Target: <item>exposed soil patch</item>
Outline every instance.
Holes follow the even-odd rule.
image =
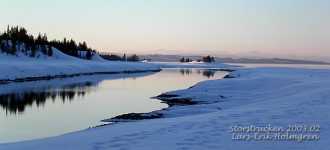
[[[183,106],[184,105],[194,105],[199,103],[195,101],[194,101],[190,98],[181,98],[177,95],[171,94],[165,94],[165,93],[160,95],[155,97],[155,98],[160,100],[164,103],[168,104],[171,107],[177,105]]]
[[[150,112],[152,113],[132,113],[120,115],[115,117],[108,120],[102,120],[105,122],[109,122],[107,121],[114,122],[120,122],[132,120],[139,120],[150,119],[154,119],[163,117],[163,114],[154,112]]]
[[[236,78],[235,76],[229,74],[225,76],[224,75],[224,79]]]
[[[135,121],[139,120],[152,119],[162,118],[165,116],[159,111],[152,111],[154,112],[146,113],[131,113],[120,115],[109,119],[101,120],[104,122],[124,122]],[[162,94],[154,98],[161,100],[164,104],[165,103],[169,105],[169,108],[175,106],[179,106],[194,105],[199,103],[191,100],[193,99],[189,98],[179,98],[178,95],[164,94]],[[165,109],[164,109],[160,111],[167,110]]]

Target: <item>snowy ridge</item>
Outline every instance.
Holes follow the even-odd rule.
[[[53,150],[60,149],[64,150],[77,149],[83,150],[106,149],[141,149],[141,150],[158,148],[162,150],[175,149],[187,149],[198,150],[209,149],[213,150],[224,149],[228,150],[247,149],[262,149],[281,150],[285,149],[298,150],[323,149],[327,147],[330,140],[330,122],[330,103],[329,99],[330,70],[275,68],[259,68],[255,69],[244,69],[231,73],[235,78],[229,79],[208,81],[199,83],[191,88],[167,93],[181,97],[188,98],[198,102],[205,102],[200,104],[187,106],[173,106],[164,113],[168,118],[156,119],[137,122],[123,123],[95,128],[51,138],[24,142],[0,145],[0,149],[17,150],[24,148],[37,150],[48,149]],[[310,125],[317,124],[321,126],[321,139],[318,141],[245,141],[238,141],[232,140],[231,127],[238,125],[251,125],[262,126],[270,124],[276,126],[287,126],[290,124],[303,124]]]
[[[53,56],[49,57],[41,54],[37,54],[36,58],[32,58],[23,54],[19,53],[15,56],[16,55],[8,55],[0,52],[0,67],[1,69],[0,80],[11,80],[19,78],[36,77],[49,76],[62,75],[79,74],[84,73],[107,72],[144,71],[153,71],[160,70],[160,67],[156,65],[138,62],[118,62],[106,61],[96,54],[92,58],[92,60],[87,60],[81,59],[67,55],[61,52],[55,48],[52,48],[53,52]]]

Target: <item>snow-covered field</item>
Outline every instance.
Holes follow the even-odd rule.
[[[0,76],[0,80],[23,78],[32,77],[37,77],[50,76],[61,75],[80,74],[84,73],[107,72],[114,72],[137,71],[158,70],[161,68],[156,65],[138,62],[123,62],[107,61],[103,59],[98,55],[94,55],[91,60],[85,60],[69,56],[65,54],[54,48],[53,49],[53,53],[54,53],[52,57],[47,57],[44,55],[39,55],[39,58],[32,58],[19,53],[17,55],[19,56],[7,55],[0,52],[0,67],[1,71]]]
[[[161,112],[165,114],[165,118],[125,123],[120,123],[109,126],[105,126],[45,139],[16,143],[0,145],[1,150],[29,149],[38,150],[53,149],[70,150],[75,149],[84,150],[113,149],[139,149],[143,150],[148,149],[160,149],[167,150],[171,149],[186,150],[190,149],[203,150],[215,150],[224,149],[228,150],[247,149],[262,149],[281,150],[285,149],[296,150],[306,149],[307,150],[312,150],[328,149],[328,143],[330,140],[330,92],[330,70],[279,68],[255,68],[251,69],[241,69],[230,74],[236,78],[201,82],[189,89],[171,92],[166,94],[178,95],[182,98],[190,98],[194,101],[198,101],[201,104],[186,106],[175,106]],[[320,140],[315,140],[307,141],[298,137],[294,140],[287,140],[284,135],[283,140],[268,139],[258,140],[253,138],[242,140],[233,140],[232,126],[237,131],[240,127],[253,126],[261,127],[266,126],[277,127],[283,129],[290,125],[305,125],[313,128],[308,132],[295,132],[290,134],[317,135],[313,137],[316,137],[320,134]],[[239,134],[235,134],[235,138]]]

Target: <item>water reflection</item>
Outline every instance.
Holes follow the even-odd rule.
[[[44,81],[36,82],[32,83],[33,87],[30,83],[25,83],[14,86],[10,88],[8,87],[0,87],[1,92],[0,95],[0,105],[3,109],[6,115],[10,115],[23,114],[27,107],[31,107],[34,105],[37,107],[43,107],[48,100],[53,102],[58,101],[62,101],[63,104],[83,97],[97,87],[99,83],[109,77],[100,76],[96,76],[86,81],[79,81],[79,79],[73,80],[75,79],[53,80],[48,82]],[[195,74],[201,75],[204,77],[211,78],[215,76],[216,70],[200,69],[180,69],[179,73],[184,76],[189,76]],[[138,77],[143,76],[148,74],[144,73],[144,74],[129,76],[129,78],[134,80]],[[120,76],[124,79],[126,77]]]
[[[6,116],[11,115],[23,114],[27,107],[33,107],[34,105],[38,108],[39,107],[43,107],[47,101],[52,101],[53,103],[56,101],[62,101],[63,104],[85,97],[86,95],[94,90],[95,91],[98,86],[102,81],[110,79],[116,79],[120,78],[125,79],[132,79],[134,80],[139,77],[150,75],[155,73],[138,73],[134,74],[130,74],[106,75],[99,75],[87,77],[79,77],[71,78],[57,79],[46,81],[24,82],[22,83],[3,85],[0,86],[0,105],[3,109],[6,114]]]
[[[21,113],[25,111],[26,107],[31,106],[32,106],[34,103],[37,107],[44,106],[47,100],[52,100],[53,102],[56,100],[60,100],[64,103],[67,101],[71,101],[77,97],[83,97],[90,91],[91,91],[92,86],[97,86],[91,82],[83,82],[85,83],[72,84],[64,86],[60,88],[49,88],[42,90],[30,91],[14,93],[6,94],[1,94],[0,97],[0,106],[5,110],[7,115],[10,114],[14,114]]]
[[[192,69],[180,69],[180,73],[183,75],[190,75],[192,73]]]
[[[0,143],[13,142],[59,135],[71,132],[85,129],[91,126],[96,126],[104,124],[100,120],[134,112],[139,113],[143,113],[166,108],[167,105],[157,100],[150,99],[150,97],[158,95],[166,91],[170,91],[188,88],[198,82],[206,80],[210,78],[214,79],[223,77],[228,73],[217,70],[213,78],[211,71],[195,69],[182,70],[178,69],[164,69],[163,71],[155,73],[144,73],[103,75],[83,76],[71,78],[49,80],[45,81],[26,82],[0,85]]]
[[[186,75],[191,75],[193,72],[195,70],[197,74],[202,75],[205,77],[210,78],[214,77],[214,76],[216,72],[216,70],[210,69],[196,69],[198,70],[194,69],[180,69],[180,73],[185,76]]]

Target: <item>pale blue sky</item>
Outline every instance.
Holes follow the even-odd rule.
[[[45,32],[52,38],[72,37],[77,40],[85,40],[92,46],[103,51],[121,51],[135,53],[208,53],[226,56],[258,56],[314,58],[323,59],[330,58],[330,0],[324,0],[96,0],[90,1],[72,0],[0,0],[0,14],[1,18],[0,25],[3,30],[8,25],[22,25],[29,29],[32,33]]]

